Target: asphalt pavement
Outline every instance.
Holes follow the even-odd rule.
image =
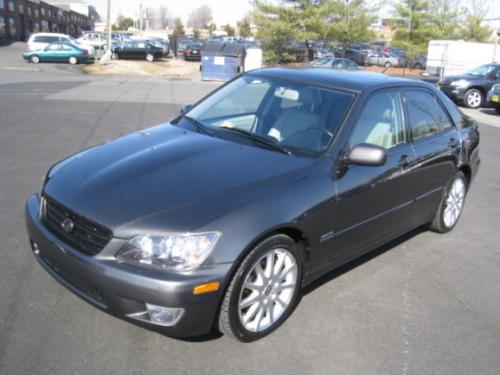
[[[94,308],[58,284],[37,264],[28,247],[23,214],[25,198],[40,189],[43,176],[51,164],[69,154],[127,133],[167,121],[178,113],[181,103],[194,102],[218,84],[149,77],[96,77],[84,75],[75,67],[41,64],[36,67],[8,57],[15,47],[1,47],[0,55],[0,374],[364,374],[465,374],[498,375],[500,371],[500,159],[500,128],[485,124],[500,125],[500,116],[482,112],[489,119],[481,123],[481,170],[468,195],[462,218],[455,230],[445,235],[418,230],[321,279],[306,290],[301,303],[288,321],[269,337],[251,344],[241,344],[216,334],[190,340],[173,339],[120,320]],[[18,66],[35,70],[5,69]]]

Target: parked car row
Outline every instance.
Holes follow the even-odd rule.
[[[357,64],[351,60],[345,58],[327,57],[316,59],[304,65],[307,67],[324,68],[329,68],[333,69],[340,70],[356,71],[362,68]]]

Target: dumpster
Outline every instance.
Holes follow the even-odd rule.
[[[233,78],[237,75],[245,71],[245,63],[247,56],[247,50],[245,44],[234,42],[223,42],[214,41],[205,43],[201,52],[202,58],[201,63],[202,80],[208,80],[227,81]],[[261,57],[260,59],[260,63],[254,58],[252,58],[251,68],[260,67],[261,63]],[[252,56],[260,56],[253,51],[249,53]]]

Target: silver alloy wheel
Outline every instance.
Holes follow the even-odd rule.
[[[34,55],[31,58],[32,63],[35,63],[36,64],[40,62],[40,58],[38,56]]]
[[[263,331],[273,325],[287,309],[292,301],[297,284],[297,278],[298,272],[297,263],[294,256],[287,249],[279,248],[270,251],[258,260],[247,275],[243,284],[238,301],[238,309],[240,322],[248,331],[255,332]]]
[[[456,178],[449,190],[446,202],[443,218],[445,225],[449,228],[453,227],[456,223],[459,217],[463,207],[465,197],[466,189],[465,183],[462,178]]]
[[[153,62],[154,60],[154,55],[149,53],[146,56],[146,60],[149,62]]]
[[[73,65],[77,64],[78,61],[76,57],[72,56],[69,59],[69,63]]]
[[[480,106],[482,100],[481,95],[478,91],[473,91],[467,95],[467,104],[472,108],[476,108]]]

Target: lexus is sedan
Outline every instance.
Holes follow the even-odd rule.
[[[417,227],[424,226],[442,234],[455,228],[462,212],[467,192],[480,166],[478,125],[461,113],[446,96],[427,83],[362,72],[344,72],[319,69],[270,69],[255,70],[237,77],[192,106],[184,104],[181,114],[171,121],[77,153],[50,167],[40,193],[27,198],[26,221],[33,256],[50,275],[77,295],[96,306],[126,320],[149,326],[175,337],[202,335],[214,329],[247,343],[270,334],[286,320],[297,305],[302,288],[324,274]]]

